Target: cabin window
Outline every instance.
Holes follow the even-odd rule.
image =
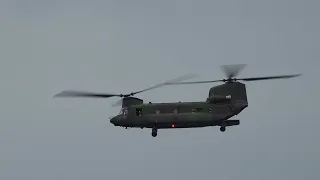
[[[211,109],[210,107],[209,112],[212,112],[212,108]]]
[[[196,108],[197,113],[198,112],[201,112],[202,110],[202,108]]]
[[[192,113],[196,112],[195,111],[195,109],[192,109]]]
[[[137,108],[136,110],[136,114],[137,116],[141,116],[142,110],[141,108]]]
[[[173,113],[177,114],[178,112],[179,111],[175,108],[173,111]]]
[[[160,110],[156,110],[156,114],[160,114]]]

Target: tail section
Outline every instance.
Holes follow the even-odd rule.
[[[238,82],[227,82],[227,83],[213,87],[210,89],[209,93],[209,97],[207,98],[207,102],[217,105],[215,109],[217,109],[212,113],[221,115],[226,119],[238,114],[244,110],[248,105],[246,90],[246,88],[245,84]]]
[[[207,100],[210,101],[214,101],[218,104],[225,103],[222,99],[229,102],[235,102],[248,103],[247,97],[246,88],[245,84],[238,82],[230,82],[232,83],[227,83],[220,85],[212,87],[209,92],[209,96]]]

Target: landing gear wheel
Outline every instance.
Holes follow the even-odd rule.
[[[155,137],[157,136],[157,132],[152,132],[152,136]]]
[[[226,130],[226,127],[220,127],[220,131],[223,132]]]
[[[158,136],[157,135],[157,130],[158,129],[154,128],[153,127],[151,135],[154,137]]]

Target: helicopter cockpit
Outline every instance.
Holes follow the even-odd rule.
[[[121,108],[119,114],[120,115],[127,115],[128,113],[128,109],[126,108]]]

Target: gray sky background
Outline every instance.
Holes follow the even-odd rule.
[[[315,0],[215,0],[163,0],[159,1],[137,0],[97,1],[69,0],[48,1],[44,0],[1,0],[0,5],[0,76],[1,84],[0,107],[1,120],[0,129],[0,179],[7,180],[31,179],[36,180],[78,180],[133,179],[178,180],[210,179],[229,180],[233,179],[260,180],[279,179],[283,180],[320,179],[319,132],[319,87],[318,76],[320,52],[319,1]],[[153,138],[150,130],[115,128],[109,121],[108,117],[119,113],[119,108],[110,107],[117,99],[52,99],[53,95],[65,89],[74,89],[104,92],[131,92],[188,73],[197,73],[200,79],[210,80],[224,78],[218,65],[244,63],[249,64],[240,75],[244,77],[298,73],[304,73],[301,77],[294,79],[248,83],[249,108],[237,117],[241,120],[241,126],[229,128],[225,133],[221,133],[218,127],[197,129],[171,130],[160,130],[157,138]],[[167,87],[144,93],[136,97],[155,102],[205,100],[212,84]]]

